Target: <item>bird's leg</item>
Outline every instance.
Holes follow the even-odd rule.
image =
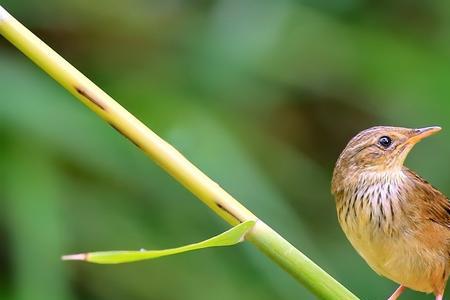
[[[444,282],[444,287],[434,292],[435,298],[435,300],[443,300],[443,296],[445,289],[445,284]]]
[[[394,300],[398,299],[398,298],[402,293],[405,289],[406,288],[402,285],[400,285],[396,290],[388,299],[389,300]],[[436,298],[436,300],[442,300],[442,295],[440,299]]]

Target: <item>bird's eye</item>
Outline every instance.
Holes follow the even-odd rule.
[[[378,142],[379,142],[379,144],[385,148],[387,148],[392,144],[392,140],[391,138],[387,136],[384,136],[380,138]]]

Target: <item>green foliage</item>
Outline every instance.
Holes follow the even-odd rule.
[[[201,242],[164,250],[149,250],[141,249],[137,251],[112,251],[92,252],[80,254],[66,255],[61,258],[64,260],[79,260],[93,263],[104,264],[113,264],[126,263],[152,259],[179,254],[187,252],[209,248],[216,247],[230,246],[235,245],[243,241],[247,232],[255,225],[255,221],[247,221],[237,225],[223,233]]]
[[[349,137],[361,129],[376,124],[411,126],[441,125],[445,130],[437,136],[421,144],[411,153],[408,164],[445,192],[450,195],[447,158],[450,148],[450,99],[448,43],[450,8],[448,2],[290,1],[128,1],[24,1],[6,0],[1,3],[65,57],[170,142],[233,195],[363,299],[383,299],[395,289],[394,284],[376,275],[351,248],[338,227],[333,200],[328,191],[333,163]],[[109,267],[60,263],[58,256],[80,250],[135,248],[182,244],[220,231],[225,224],[130,144],[91,113],[5,42],[0,44],[0,188],[0,299],[111,299],[313,299],[310,294],[250,246],[244,245],[234,249],[223,248],[146,263]],[[428,299],[427,295],[408,292],[404,299]]]

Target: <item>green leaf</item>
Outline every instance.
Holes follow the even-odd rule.
[[[114,264],[125,263],[157,258],[165,256],[173,255],[196,250],[213,247],[229,246],[237,244],[243,241],[246,234],[255,224],[255,221],[246,221],[232,228],[227,231],[209,239],[201,242],[164,250],[154,250],[146,251],[148,250],[130,251],[111,251],[95,252],[67,255],[62,257],[63,260],[78,260],[101,264]]]

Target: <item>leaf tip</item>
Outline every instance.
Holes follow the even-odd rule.
[[[65,261],[73,260],[82,261],[87,261],[88,255],[85,253],[81,253],[79,254],[63,255],[61,259]]]

